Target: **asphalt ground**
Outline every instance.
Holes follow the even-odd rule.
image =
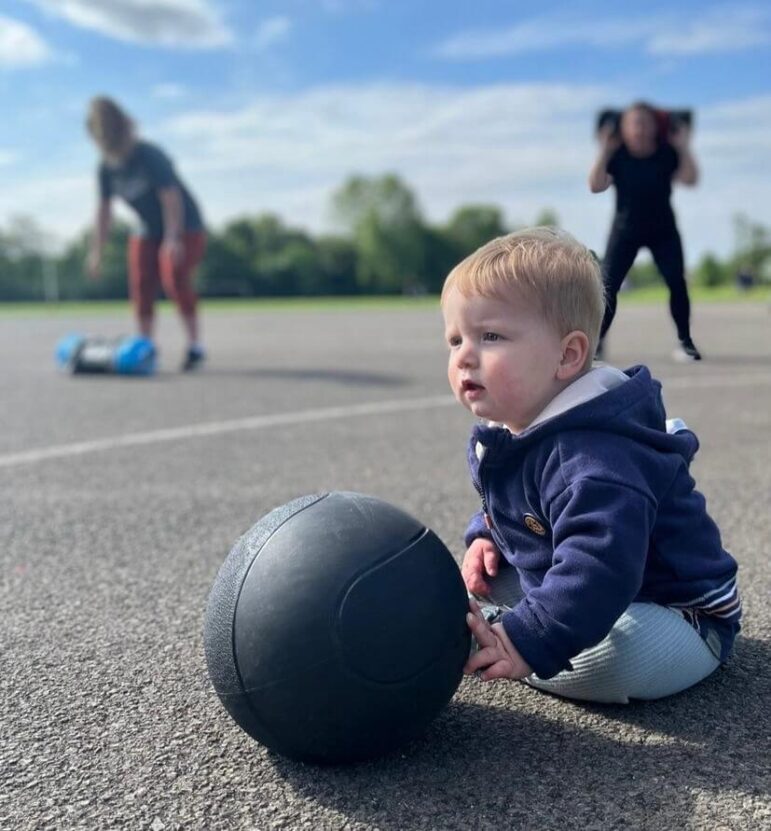
[[[200,374],[182,376],[176,369],[182,351],[180,330],[170,314],[160,318],[161,371],[155,378],[70,377],[53,371],[53,344],[66,331],[117,333],[130,329],[128,317],[0,317],[0,829],[387,829],[758,829],[771,826],[769,771],[771,708],[770,532],[771,458],[771,315],[765,305],[702,305],[695,309],[695,338],[707,357],[700,366],[672,362],[673,332],[664,307],[622,305],[611,339],[609,360],[622,367],[644,361],[663,382],[669,414],[683,417],[702,439],[692,471],[741,569],[746,622],[731,664],[686,693],[658,702],[605,706],[570,703],[512,682],[489,684],[470,678],[423,738],[382,760],[350,767],[309,767],[272,755],[235,727],[208,683],[202,648],[203,612],[211,582],[234,541],[265,512],[299,495],[330,489],[371,493],[402,507],[434,529],[459,557],[465,520],[477,506],[463,458],[471,417],[448,399],[440,317],[435,309],[211,312],[204,319],[210,362]]]

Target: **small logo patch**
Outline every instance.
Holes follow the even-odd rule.
[[[540,536],[546,536],[546,529],[536,517],[531,514],[526,514],[524,517],[524,522],[527,528],[534,533]]]

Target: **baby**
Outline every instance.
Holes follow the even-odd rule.
[[[464,670],[485,679],[512,678],[570,698],[602,702],[660,698],[686,689],[712,673],[729,656],[739,625],[741,606],[736,586],[737,563],[722,547],[719,533],[688,470],[699,442],[680,420],[667,423],[659,385],[642,365],[623,371],[592,363],[604,311],[602,279],[596,257],[567,233],[536,227],[492,240],[456,266],[446,279],[441,298],[449,356],[448,380],[458,401],[482,421],[473,429],[468,456],[472,478],[482,505],[468,527],[462,572],[467,588],[483,605],[472,600],[468,621],[477,645]]]

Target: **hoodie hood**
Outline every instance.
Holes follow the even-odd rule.
[[[478,455],[475,445],[480,444],[490,453],[485,453],[485,465],[510,463],[513,457],[525,452],[535,444],[556,433],[582,430],[614,434],[631,438],[657,451],[677,453],[689,464],[698,449],[698,440],[692,432],[679,426],[676,433],[667,432],[666,414],[661,395],[661,384],[652,378],[648,369],[643,366],[635,366],[624,371],[627,380],[618,379],[615,385],[610,378],[606,379],[607,391],[596,390],[589,398],[581,396],[581,388],[588,388],[585,375],[557,396],[529,428],[516,436],[504,427],[477,425],[472,432],[472,447],[474,455]],[[564,410],[559,399],[570,408]],[[581,401],[573,406],[570,399]]]

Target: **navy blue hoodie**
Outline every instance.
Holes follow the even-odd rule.
[[[477,425],[473,431],[468,454],[472,478],[482,499],[483,510],[473,518],[466,534],[467,545],[478,536],[490,536],[509,563],[517,568],[525,597],[501,619],[508,636],[536,674],[545,679],[571,667],[570,658],[603,639],[631,602],[651,602],[683,609],[693,621],[706,614],[720,635],[723,660],[727,655],[739,626],[740,604],[735,584],[736,562],[722,547],[719,530],[707,513],[704,497],[696,490],[688,469],[699,442],[690,430],[668,433],[660,385],[642,365],[626,371],[629,380],[517,435],[501,427]]]

